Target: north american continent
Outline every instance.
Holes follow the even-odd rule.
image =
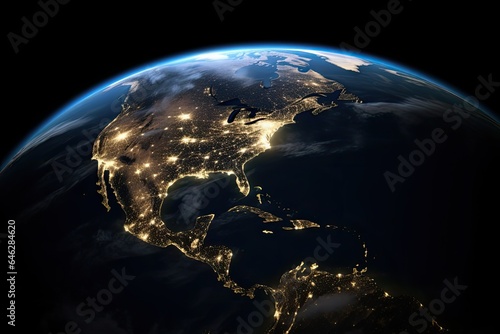
[[[94,143],[93,158],[98,161],[99,192],[103,197],[103,203],[109,210],[106,176],[118,202],[126,215],[125,229],[142,240],[160,247],[174,246],[190,257],[210,265],[227,287],[244,294],[250,294],[230,279],[229,272],[232,253],[226,246],[204,246],[204,240],[214,215],[198,217],[194,228],[188,231],[175,232],[170,230],[160,216],[161,206],[168,193],[169,187],[177,181],[186,177],[206,178],[211,173],[226,173],[236,176],[236,185],[245,197],[249,192],[250,186],[244,170],[245,163],[271,147],[270,138],[283,126],[294,122],[294,118],[298,113],[309,112],[314,115],[347,102],[360,102],[357,97],[347,92],[344,86],[313,71],[301,72],[286,62],[265,62],[272,56],[263,56],[259,59],[243,57],[239,60],[212,63],[208,62],[184,65],[166,66],[125,80],[120,84],[131,86],[121,112],[99,135]],[[270,84],[262,85],[263,79],[251,73],[261,69],[272,72],[273,78]],[[284,60],[291,55],[272,55],[278,60]]]

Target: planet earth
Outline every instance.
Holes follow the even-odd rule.
[[[498,222],[497,199],[488,191],[499,187],[500,123],[497,116],[479,104],[484,94],[465,96],[431,78],[385,60],[340,52],[331,48],[250,46],[246,48],[216,49],[170,58],[128,73],[86,93],[53,115],[3,162],[0,174],[3,211],[16,232],[16,322],[40,333],[246,333],[463,333],[492,331],[497,327],[493,318],[473,316],[491,290],[485,266],[495,265],[494,249],[489,224]],[[477,92],[488,92],[488,85],[478,87]],[[483,76],[477,85],[493,80]]]

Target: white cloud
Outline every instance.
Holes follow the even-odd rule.
[[[307,51],[318,55],[324,58],[328,62],[349,71],[359,72],[359,66],[366,66],[371,65],[371,63],[359,58],[347,55],[338,54],[318,51]]]
[[[332,141],[327,141],[304,144],[299,142],[295,143],[289,143],[276,146],[272,148],[282,152],[284,156],[289,157],[300,157],[310,155],[316,155],[337,153],[357,148],[358,146],[354,144],[347,145],[338,140],[330,140]],[[337,144],[337,148],[332,148],[332,144]]]
[[[301,310],[297,316],[297,320],[300,320],[309,318],[313,318],[320,315],[324,315],[329,313],[342,311],[344,309],[351,303],[355,302],[355,296],[351,294],[343,293],[339,294],[333,294],[325,295],[321,296],[316,299],[308,301],[301,309]]]

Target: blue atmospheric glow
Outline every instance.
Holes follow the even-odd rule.
[[[46,131],[57,119],[79,104],[112,85],[127,78],[160,66],[164,66],[191,60],[201,55],[208,54],[233,53],[249,51],[280,50],[287,51],[316,52],[323,52],[339,54],[355,57],[373,63],[380,65],[386,68],[405,73],[428,82],[441,88],[463,99],[467,97],[456,90],[434,78],[422,73],[415,72],[401,65],[369,55],[345,51],[330,46],[326,46],[303,44],[284,44],[274,43],[251,45],[253,44],[232,45],[224,47],[213,47],[209,49],[199,49],[195,51],[171,56],[158,60],[128,71],[103,83],[81,95],[75,98],[69,103],[61,108],[51,116],[20,144],[11,153],[4,161],[0,167],[0,171],[4,169],[19,152],[35,138]],[[479,109],[495,120],[500,123],[500,121],[492,112],[487,110],[483,105]]]

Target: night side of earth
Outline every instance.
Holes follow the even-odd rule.
[[[494,115],[480,107],[477,98],[464,98],[445,87],[405,69],[378,60],[319,49],[270,47],[262,48],[215,50],[159,63],[96,90],[55,115],[5,161],[0,172],[2,199],[16,219],[17,233],[25,244],[19,255],[33,272],[31,320],[38,332],[124,333],[222,333],[469,333],[472,328],[488,330],[489,323],[478,324],[466,316],[474,307],[474,291],[480,270],[476,257],[490,257],[480,245],[485,222],[479,219],[495,209],[487,205],[486,185],[499,185],[500,123]]]

